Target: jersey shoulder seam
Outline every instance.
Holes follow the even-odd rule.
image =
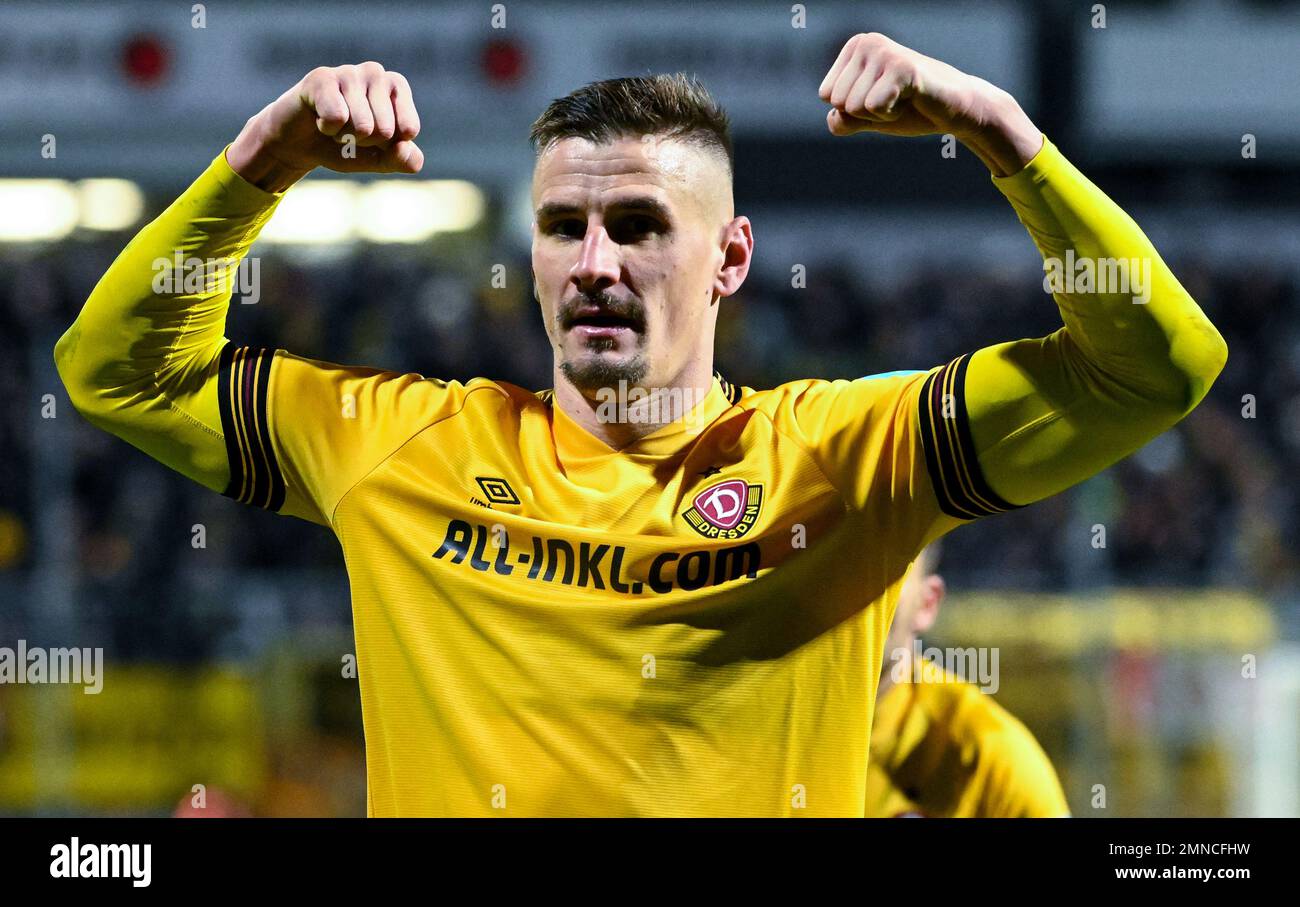
[[[332,508],[328,519],[330,527],[337,533],[336,521],[337,511],[347,496],[408,444],[428,429],[441,424],[461,414],[464,410],[471,395],[483,390],[494,390],[507,399],[510,394],[493,382],[468,389],[456,410],[441,417],[418,427],[387,454],[382,457],[369,469],[346,489],[339,497]]]
[[[851,510],[848,500],[843,491],[827,474],[818,458],[809,446],[786,432],[772,415],[761,409],[756,405],[745,406],[747,398],[743,396],[733,405],[739,408],[757,413],[767,418],[775,432],[789,440],[802,450],[822,476],[824,480],[839,498],[843,507],[847,510]],[[773,393],[776,388],[748,395],[749,400],[762,393]],[[826,379],[798,379],[802,381],[814,381]]]

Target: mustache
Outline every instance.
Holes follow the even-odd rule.
[[[563,302],[558,309],[556,317],[561,327],[567,330],[584,314],[584,310],[597,306],[600,310],[600,314],[626,320],[639,329],[645,326],[645,309],[639,299],[620,299],[602,291],[592,294],[579,295]]]

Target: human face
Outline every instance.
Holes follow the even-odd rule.
[[[738,228],[749,243],[748,220],[733,218],[730,183],[725,165],[695,146],[658,136],[620,138],[600,145],[575,136],[550,145],[538,159],[533,181],[532,266],[536,292],[553,349],[557,371],[587,397],[624,379],[630,387],[671,387],[696,370],[711,375],[717,299],[737,289],[748,262],[748,245],[739,279],[733,274],[736,255],[728,250]]]

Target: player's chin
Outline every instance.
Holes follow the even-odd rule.
[[[646,372],[645,359],[638,349],[627,350],[605,343],[583,345],[563,358],[561,369],[571,383],[582,390],[594,392],[606,389],[618,389],[621,382],[625,387],[638,386],[643,382]]]

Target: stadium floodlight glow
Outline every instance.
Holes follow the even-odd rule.
[[[434,208],[435,198],[428,182],[406,182],[395,180],[386,180],[368,184],[361,192],[358,222],[358,233],[364,239],[379,243],[414,243],[430,238],[437,230],[437,213]]]
[[[425,240],[438,233],[462,231],[473,227],[481,221],[485,207],[484,194],[475,184],[458,180],[409,181],[402,180],[382,180],[370,184],[361,191],[358,225],[359,234],[365,239],[380,243],[413,243]]]
[[[437,230],[441,232],[453,232],[471,229],[483,219],[486,208],[486,200],[483,192],[473,183],[459,180],[430,181],[434,194],[434,210],[437,215]]]
[[[0,179],[0,210],[5,211],[7,216],[0,219],[0,241],[9,242],[53,241],[61,239],[70,234],[78,222],[79,208],[77,193],[68,181],[54,179]]]
[[[123,179],[84,179],[77,184],[80,198],[80,226],[91,230],[110,231],[127,229],[138,222],[144,210],[144,197],[139,187],[132,181]]]
[[[261,232],[259,238],[272,243],[331,244],[343,243],[356,238],[357,185],[351,182],[328,180],[308,180],[298,184],[282,198],[272,217]]]

